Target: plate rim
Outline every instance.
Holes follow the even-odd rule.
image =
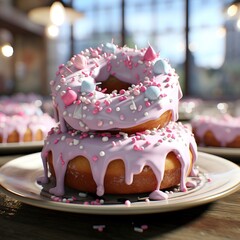
[[[221,156],[219,155],[226,157],[240,157],[240,148],[236,148],[222,147],[203,146],[198,146],[198,151],[206,153]]]
[[[201,197],[194,201],[188,201],[184,203],[180,202],[168,205],[168,203],[164,205],[159,204],[158,205],[159,201],[153,201],[149,204],[147,203],[139,204],[141,205],[132,203],[130,207],[123,204],[110,205],[103,205],[97,206],[93,205],[69,204],[64,203],[60,202],[55,202],[51,200],[47,200],[40,197],[38,198],[32,198],[26,197],[17,193],[10,189],[5,188],[0,181],[0,191],[1,191],[8,196],[20,201],[26,204],[37,207],[54,210],[65,212],[71,212],[85,214],[118,215],[135,214],[146,214],[166,212],[181,210],[188,208],[194,207],[212,202],[229,195],[237,191],[240,187],[240,178],[237,183],[220,192],[206,196]],[[232,165],[240,174],[240,167],[236,164],[228,160],[218,156],[203,152],[198,152],[200,156],[209,158],[213,158],[219,161],[226,161],[227,165]],[[0,168],[0,175],[2,169],[15,161],[21,161],[21,159],[26,159],[26,157],[40,157],[40,152],[19,157],[9,161]],[[161,200],[161,204],[165,203],[162,201],[169,202],[166,200]]]

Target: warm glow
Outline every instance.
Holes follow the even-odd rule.
[[[238,30],[240,30],[240,19],[238,19],[236,25]]]
[[[50,25],[46,27],[46,33],[49,38],[56,38],[59,34],[59,30],[58,26],[54,25]]]
[[[217,29],[217,33],[219,37],[224,38],[226,35],[226,29],[224,27],[220,27]]]
[[[227,13],[230,17],[232,17],[236,15],[238,10],[238,6],[236,5],[231,5],[229,8],[228,6]]]
[[[3,46],[2,46],[1,50],[3,55],[6,57],[11,57],[12,56],[14,51],[12,46],[8,44],[7,44]]]
[[[58,26],[62,25],[65,19],[65,11],[64,7],[61,2],[54,2],[51,7],[50,10],[50,19],[53,24],[57,26]]]

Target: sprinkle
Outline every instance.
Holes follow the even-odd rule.
[[[125,117],[122,113],[120,116],[120,120],[124,120],[125,118]]]
[[[98,230],[100,232],[104,231],[102,230],[107,226],[103,225],[93,225],[93,229]]]
[[[141,225],[141,229],[146,230],[148,229],[148,225],[144,224],[145,225]]]
[[[101,157],[105,156],[105,152],[104,151],[100,151],[99,154]]]
[[[126,200],[125,203],[126,206],[129,207],[131,206],[131,202],[128,200]]]
[[[92,158],[93,161],[97,161],[98,159],[98,158],[95,154]]]
[[[106,136],[104,136],[102,139],[103,142],[106,142],[110,139]]]
[[[103,127],[103,121],[101,120],[99,120],[97,124],[97,126],[101,127],[102,125]]]
[[[79,197],[87,197],[87,193],[81,192],[79,192],[78,196],[79,194]]]
[[[116,110],[117,112],[120,111],[120,107],[116,107]]]
[[[111,109],[110,107],[106,109],[107,114],[108,113],[111,113],[112,111],[112,107]]]
[[[139,146],[135,144],[133,147],[134,150],[137,151],[143,151],[144,149],[144,147],[140,146]]]
[[[134,227],[134,231],[137,232],[143,232],[143,229],[138,227]]]

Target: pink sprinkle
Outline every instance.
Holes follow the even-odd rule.
[[[57,144],[59,141],[59,139],[55,139],[54,144]]]
[[[98,158],[95,154],[92,158],[93,161],[97,161],[98,159]]]
[[[125,117],[122,113],[120,116],[120,120],[124,120],[125,118]]]
[[[146,141],[146,145],[150,145],[152,144],[148,141]]]
[[[134,145],[133,148],[135,151],[143,151],[144,149],[142,146]]]
[[[112,107],[111,109],[110,107],[106,109],[107,114],[108,113],[111,113],[112,111]]]
[[[144,106],[140,105],[138,107],[138,111],[141,111],[143,107]]]
[[[107,100],[105,100],[104,103],[107,107],[108,106],[110,105],[110,102]]]
[[[95,102],[95,105],[98,106],[100,105],[100,101],[99,100]]]
[[[146,87],[144,86],[143,85],[140,89],[141,92],[145,92],[146,91]]]
[[[148,101],[145,102],[146,107],[152,106],[150,105],[152,104]]]
[[[136,138],[132,137],[134,138],[131,139],[134,144],[136,142]]]
[[[123,101],[127,99],[127,97],[125,96],[120,96],[119,99],[119,101]]]
[[[115,147],[116,146],[116,142],[114,141],[112,141],[112,146]]]
[[[103,121],[101,120],[100,119],[97,125],[100,126],[98,127],[103,126]]]
[[[141,225],[141,229],[146,230],[148,229],[148,225],[144,224],[145,225]]]
[[[123,95],[125,92],[124,88],[123,90],[122,88],[119,92],[119,94]]]
[[[99,112],[99,108],[93,108],[95,109],[91,112],[94,114],[97,114]]]
[[[125,204],[127,207],[131,206],[131,203],[128,199],[127,201],[126,199]]]
[[[65,164],[65,162],[63,158],[62,153],[60,154],[60,158],[62,166],[66,165]]]

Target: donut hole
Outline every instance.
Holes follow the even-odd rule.
[[[117,78],[112,75],[110,75],[107,80],[101,82],[101,85],[98,86],[100,86],[102,90],[106,89],[105,92],[106,93],[110,94],[111,93],[116,90],[117,92],[117,94],[120,90],[125,89],[123,90],[128,90],[129,87],[131,87],[131,84],[128,83],[120,80],[120,79]]]

